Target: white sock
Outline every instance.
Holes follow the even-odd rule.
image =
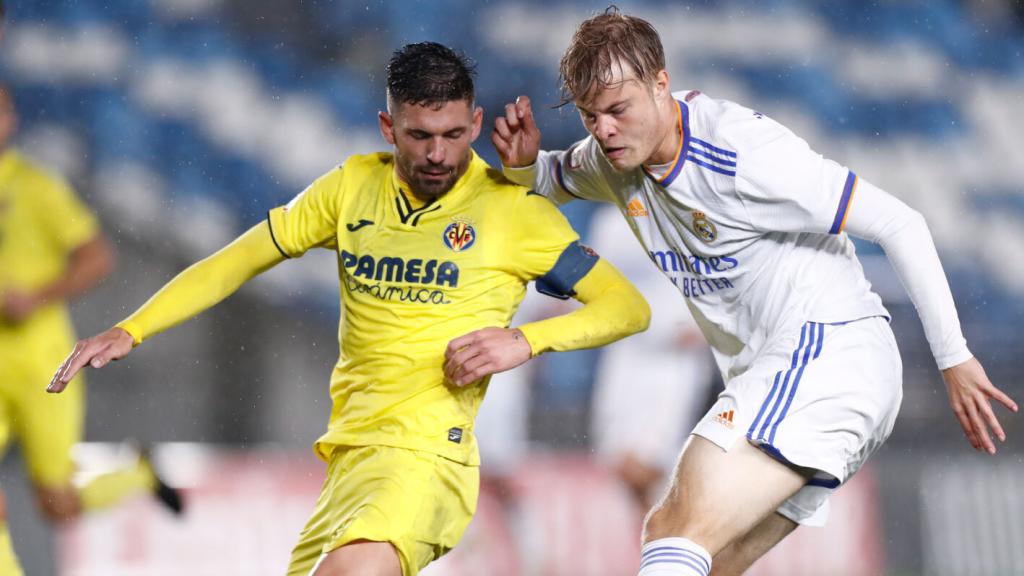
[[[644,545],[642,549],[641,563],[638,576],[708,576],[711,568],[711,555],[701,546],[685,538],[674,537],[655,540]]]

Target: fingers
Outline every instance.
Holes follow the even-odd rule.
[[[1018,405],[1007,395],[993,385],[989,384],[990,385],[984,388],[984,392],[989,396],[1002,404],[1013,412],[1018,412]]]
[[[996,437],[1001,441],[1005,441],[1006,437],[1004,432],[987,399],[983,399],[979,402],[980,414],[988,428],[992,430]]]
[[[498,117],[495,122],[495,129],[491,135],[491,140],[500,157],[503,164],[508,166],[510,159],[510,155],[512,151],[511,141],[512,137],[504,118]]]
[[[967,415],[977,442],[977,448],[991,454],[995,454],[995,447],[993,443],[977,406],[973,401],[969,401],[966,406],[967,410]]]
[[[474,381],[476,379],[467,379],[469,371],[474,368],[478,367],[481,362],[486,362],[482,347],[470,345],[457,352],[450,360],[445,363],[444,370],[445,376],[447,381],[457,386],[463,386]]]
[[[450,341],[446,349],[445,354],[444,373],[447,381],[454,383],[460,372],[464,363],[478,353],[478,349],[471,345],[478,340],[478,331],[475,331]]]
[[[495,345],[499,345],[494,338],[501,335],[502,329],[490,327],[475,331],[450,341],[445,354],[444,374],[447,381],[456,386],[460,387],[468,385],[495,371],[496,361]]]
[[[969,442],[974,449],[980,450],[980,444],[977,439],[970,421],[967,414],[967,410],[961,405],[958,404],[953,406],[953,411],[961,426]]]
[[[454,339],[449,342],[445,352],[445,357],[446,361],[450,361],[458,352],[476,341],[480,331],[474,331]]]
[[[520,117],[520,112],[516,104],[510,103],[505,105],[505,119],[511,132],[518,132],[521,126]]]
[[[507,142],[511,142],[513,135],[508,125],[506,118],[502,117],[497,117],[495,121],[495,133],[502,139]]]
[[[492,373],[493,373],[493,358],[488,354],[477,354],[461,365],[458,373],[452,381],[452,383],[459,387],[465,386],[471,384]]]
[[[525,95],[521,95],[517,99],[515,104],[524,130],[531,133],[537,131],[537,129],[529,97]]]
[[[79,341],[73,351],[58,369],[47,388],[47,392],[56,393],[62,392],[78,373],[83,368],[87,365],[97,369],[105,366],[119,357],[111,341],[97,338],[92,338],[85,340]]]
[[[83,354],[88,344],[84,341],[79,341],[72,352],[60,367],[47,388],[47,392],[58,393],[63,391],[69,383],[90,358]]]

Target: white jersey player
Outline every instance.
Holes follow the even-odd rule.
[[[867,283],[847,233],[881,244],[919,311],[932,351],[947,383],[951,404],[973,447],[995,453],[989,432],[1005,437],[989,403],[991,397],[1016,411],[1014,402],[991,384],[965,344],[949,288],[927,227],[921,215],[844,167],[813,152],[803,140],[760,112],[692,91],[671,92],[660,39],[649,23],[611,9],[582,23],[560,65],[567,100],[573,100],[590,135],[565,151],[539,152],[540,137],[526,97],[508,105],[492,136],[510,179],[529,184],[558,203],[577,198],[615,203],[654,262],[676,284],[713,350],[726,386],[718,401],[694,430],[680,457],[672,489],[646,520],[640,576],[710,574],[736,574],[741,573],[799,524],[821,524],[827,514],[827,495],[854,473],[890,434],[902,396],[900,359],[883,304]]]

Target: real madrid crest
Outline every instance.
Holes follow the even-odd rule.
[[[476,237],[476,232],[474,228],[468,220],[458,219],[448,225],[443,234],[443,241],[448,248],[455,252],[460,252],[469,249],[475,243]]]
[[[717,239],[717,228],[706,216],[702,211],[694,211],[692,225],[693,231],[704,243],[711,243]]]

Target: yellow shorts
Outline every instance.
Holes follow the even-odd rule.
[[[293,550],[288,572],[288,576],[309,575],[322,555],[357,540],[390,542],[398,552],[404,576],[414,576],[425,566],[454,547],[467,527],[475,511],[479,487],[479,467],[463,465],[431,453],[383,446],[337,447],[331,456],[324,485],[315,509]]]
[[[0,456],[13,438],[19,441],[28,471],[34,483],[49,487],[61,486],[70,482],[74,469],[70,450],[82,437],[85,405],[84,380],[78,376],[62,394],[49,394],[44,390],[57,368],[75,344],[69,333],[65,338],[59,332],[45,337],[29,336],[15,340],[6,338],[0,341]]]

